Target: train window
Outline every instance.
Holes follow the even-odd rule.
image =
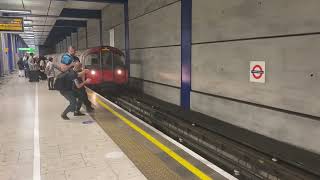
[[[90,54],[88,54],[85,58],[85,64],[86,68],[88,66],[95,66],[99,65],[98,66],[100,65],[99,61],[100,57],[100,54],[94,53]]]
[[[114,54],[113,60],[114,60],[113,64],[114,62],[114,67],[120,66],[124,66],[125,62],[125,60],[124,56],[118,54]]]
[[[102,51],[102,62],[103,66],[111,69],[112,67],[112,54],[108,51]]]

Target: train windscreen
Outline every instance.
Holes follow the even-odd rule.
[[[112,53],[111,53],[108,51],[102,51],[102,62],[103,66],[108,68],[112,68]],[[113,54],[113,66],[115,67],[119,67],[120,65],[120,67],[124,66],[124,57],[120,55],[116,54]]]
[[[124,56],[122,56],[118,54],[113,54],[113,56],[112,58],[112,53],[109,51],[102,51],[101,57],[103,69],[104,68],[112,69],[112,64],[113,65],[113,67],[123,67],[124,65],[124,60],[125,62]],[[100,63],[99,58],[100,60],[100,54],[98,53],[90,53],[92,54],[88,54],[85,58],[85,62],[84,64],[86,68],[95,68],[100,67]],[[113,63],[112,63],[112,59],[113,59]]]

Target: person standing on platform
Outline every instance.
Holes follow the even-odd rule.
[[[18,77],[19,76],[20,77],[24,77],[24,64],[23,59],[24,58],[20,57],[17,63],[19,71]]]
[[[29,69],[28,60],[29,56],[28,53],[25,53],[23,59],[24,69],[25,77],[28,78],[29,76]]]
[[[53,59],[52,57],[49,57],[49,59],[45,69],[46,75],[47,73],[48,81],[48,88],[49,90],[53,90],[54,88],[54,84],[55,72],[54,68]]]

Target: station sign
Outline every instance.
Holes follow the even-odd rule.
[[[24,30],[23,22],[23,18],[17,17],[0,17],[0,31],[17,32],[23,32]]]
[[[19,51],[35,51],[35,48],[18,48]]]
[[[251,61],[250,64],[250,73],[249,71],[250,77],[250,82],[265,83],[266,71],[265,65],[265,61]]]

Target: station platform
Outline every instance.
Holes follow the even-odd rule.
[[[8,77],[0,85],[0,180],[7,180],[113,180],[176,179],[213,179],[217,180],[230,179],[237,179],[232,176],[169,138],[158,131],[122,110],[94,92],[88,90],[89,97],[95,106],[94,112],[81,117],[75,117],[69,114],[71,121],[61,120],[60,114],[67,105],[67,101],[56,91],[48,91],[47,82],[31,83],[24,78],[19,78],[12,75]]]

